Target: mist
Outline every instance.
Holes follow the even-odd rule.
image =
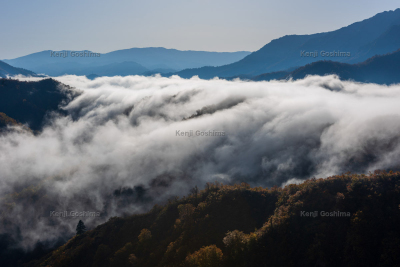
[[[2,222],[0,232],[12,234],[18,245],[28,249],[38,242],[54,242],[60,238],[67,238],[74,233],[77,221],[81,219],[91,228],[106,221],[111,217],[148,211],[155,203],[162,203],[174,196],[185,196],[194,185],[203,188],[207,182],[217,181],[227,184],[246,182],[253,186],[269,187],[297,183],[312,177],[322,178],[345,172],[367,173],[376,169],[399,170],[400,142],[400,85],[387,86],[341,81],[337,76],[310,76],[302,80],[259,82],[237,80],[229,81],[218,79],[208,80],[153,76],[102,77],[92,80],[79,76],[62,76],[55,79],[83,93],[63,108],[70,114],[65,117],[51,116],[42,132],[36,135],[26,131],[10,131],[0,136],[0,199]],[[51,211],[88,211],[101,212],[99,217],[50,217]],[[19,78],[31,80],[35,78]]]

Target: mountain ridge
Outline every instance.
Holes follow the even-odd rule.
[[[393,26],[400,25],[400,9],[379,13],[372,17],[349,25],[334,31],[304,35],[287,35],[273,40],[258,50],[254,52],[237,62],[219,67],[206,67],[183,70],[174,74],[187,78],[197,75],[201,78],[208,79],[216,77],[229,77],[239,75],[252,75],[254,76],[269,72],[284,71],[289,68],[305,65],[320,60],[313,57],[301,57],[301,51],[338,51],[349,52],[352,57],[335,58],[334,60],[340,62],[358,63],[366,59],[372,55],[367,52],[362,50],[385,34]],[[400,41],[396,37],[395,50],[391,47],[380,52],[385,53],[392,52],[400,48]],[[396,32],[400,35],[400,29],[396,28]]]
[[[222,65],[234,62],[251,53],[246,51],[232,52],[217,52],[197,51],[187,50],[183,51],[175,49],[157,48],[131,48],[113,51],[106,53],[99,53],[101,56],[88,56],[80,57],[72,56],[71,52],[87,52],[87,56],[91,53],[98,54],[88,50],[76,51],[67,50],[55,51],[59,53],[67,53],[67,56],[62,56],[54,57],[54,50],[46,50],[34,53],[13,59],[3,60],[7,63],[17,67],[23,67],[34,71],[38,73],[43,73],[52,76],[63,75],[66,71],[70,72],[75,68],[80,68],[84,67],[89,68],[101,66],[109,64],[120,63],[128,61],[136,62],[146,68],[150,71],[154,69],[166,69],[181,70],[189,67],[212,66]],[[85,75],[92,73],[84,73]],[[55,71],[54,67],[58,68]]]
[[[17,68],[10,65],[2,61],[0,61],[0,78],[5,78],[8,76],[20,75],[36,77],[38,76],[37,74],[29,70],[21,68]]]
[[[149,213],[127,216],[123,218],[113,217],[107,222],[81,235],[75,236],[65,244],[41,259],[30,263],[30,266],[158,266],[212,267],[235,266],[251,267],[256,266],[300,266],[348,266],[397,266],[400,260],[396,255],[399,248],[400,232],[397,226],[400,221],[399,200],[400,172],[376,171],[368,175],[347,173],[326,178],[305,180],[303,183],[271,188],[251,187],[245,183],[230,186],[217,183],[207,183],[204,190],[193,189],[189,196],[173,199],[163,206],[156,205]]]
[[[391,84],[400,83],[400,76],[397,74],[400,73],[400,49],[397,51],[383,55],[376,55],[362,62],[354,64],[345,63],[326,60],[324,61],[317,61],[298,68],[291,72],[284,72],[267,73],[251,78],[252,80],[259,81],[276,79],[276,80],[293,78],[295,80],[304,78],[308,75],[317,75],[321,76],[333,74],[338,75],[343,80],[351,80],[359,82],[383,84]]]

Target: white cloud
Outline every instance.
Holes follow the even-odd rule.
[[[91,223],[96,224],[104,221],[110,216],[142,211],[173,195],[185,195],[194,184],[202,187],[207,182],[217,180],[227,183],[242,182],[263,186],[284,185],[312,177],[324,177],[348,171],[367,172],[376,169],[399,169],[400,139],[400,86],[384,86],[339,81],[335,76],[320,77],[314,76],[298,81],[287,81],[255,82],[191,79],[134,76],[122,77],[102,77],[91,81],[84,77],[64,76],[55,78],[84,92],[66,107],[72,117],[57,118],[37,136],[15,133],[0,137],[0,194],[4,195],[27,186],[40,184],[48,199],[36,203],[21,199],[11,216],[24,216],[18,221],[25,243],[57,238],[61,228],[68,233],[73,232],[75,225],[69,220],[59,218],[53,232],[48,233],[48,209],[100,210],[106,215]],[[177,131],[223,131],[225,136],[189,137],[175,135]],[[121,187],[135,188],[125,202],[111,194]],[[36,222],[29,223],[27,217]]]

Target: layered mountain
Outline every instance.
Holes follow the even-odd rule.
[[[3,78],[10,76],[19,75],[30,76],[34,77],[37,76],[36,73],[33,72],[22,68],[17,68],[10,65],[4,62],[0,61],[0,77]]]
[[[235,62],[250,54],[250,52],[216,52],[194,51],[182,51],[174,49],[156,48],[131,48],[102,54],[89,51],[44,51],[9,60],[3,60],[14,66],[30,69],[37,73],[41,73],[53,76],[68,74],[86,75],[93,74],[110,76],[115,75],[126,75],[139,74],[150,71],[157,72],[173,72],[188,68],[195,68],[205,66],[219,66]],[[99,67],[98,73],[93,72]],[[112,68],[109,72],[107,71],[110,67]]]
[[[74,68],[66,69],[64,74],[86,75],[95,74],[98,76],[120,76],[137,75],[145,73],[150,70],[135,62],[129,61],[124,61],[126,62],[114,63],[98,66],[81,66]]]
[[[316,61],[325,60],[329,60],[347,63],[358,63],[378,54],[384,54],[392,52],[400,48],[400,9],[383,12],[363,21],[354,23],[346,27],[331,32],[327,32],[308,35],[289,35],[273,40],[258,51],[254,52],[237,62],[218,67],[205,67],[192,69],[188,69],[175,73],[182,77],[187,78],[197,75],[201,78],[209,79],[215,77],[230,77],[240,75],[251,75],[255,76],[264,73],[268,73],[280,71],[284,71],[290,68],[302,66]]]
[[[344,63],[332,61],[319,61],[308,64],[291,72],[279,72],[262,74],[253,78],[255,81],[278,79],[287,79],[291,78],[295,79],[301,79],[309,75],[318,75],[322,76],[332,74],[336,74],[343,80],[352,80],[360,82],[383,84],[391,84],[400,83],[400,50],[385,55],[375,56],[361,63],[353,64]]]
[[[361,48],[358,56],[362,59],[368,58],[372,57],[376,55],[382,55],[398,50],[400,47],[400,25],[393,25],[384,33],[378,38],[372,42]],[[352,63],[358,61],[357,56],[353,59],[348,61],[348,63]]]

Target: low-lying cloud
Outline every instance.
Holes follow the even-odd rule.
[[[18,232],[18,238],[26,248],[40,241],[48,241],[73,234],[77,218],[49,217],[51,210],[100,211],[100,217],[82,219],[91,226],[106,221],[109,217],[145,211],[155,203],[162,202],[174,195],[186,195],[195,184],[202,188],[208,182],[218,181],[225,183],[247,182],[252,185],[263,186],[281,185],[314,177],[324,177],[349,171],[363,173],[377,169],[399,170],[400,142],[400,85],[386,86],[341,81],[335,76],[312,76],[302,80],[261,82],[190,79],[134,76],[122,77],[104,77],[93,80],[76,76],[63,76],[55,79],[84,92],[64,108],[70,115],[66,117],[55,117],[39,135],[17,132],[0,136],[0,205],[7,208],[1,214],[3,221],[12,221],[12,225],[2,223],[1,232]],[[223,135],[195,136],[197,132],[223,132]],[[194,136],[179,135],[192,132]]]

